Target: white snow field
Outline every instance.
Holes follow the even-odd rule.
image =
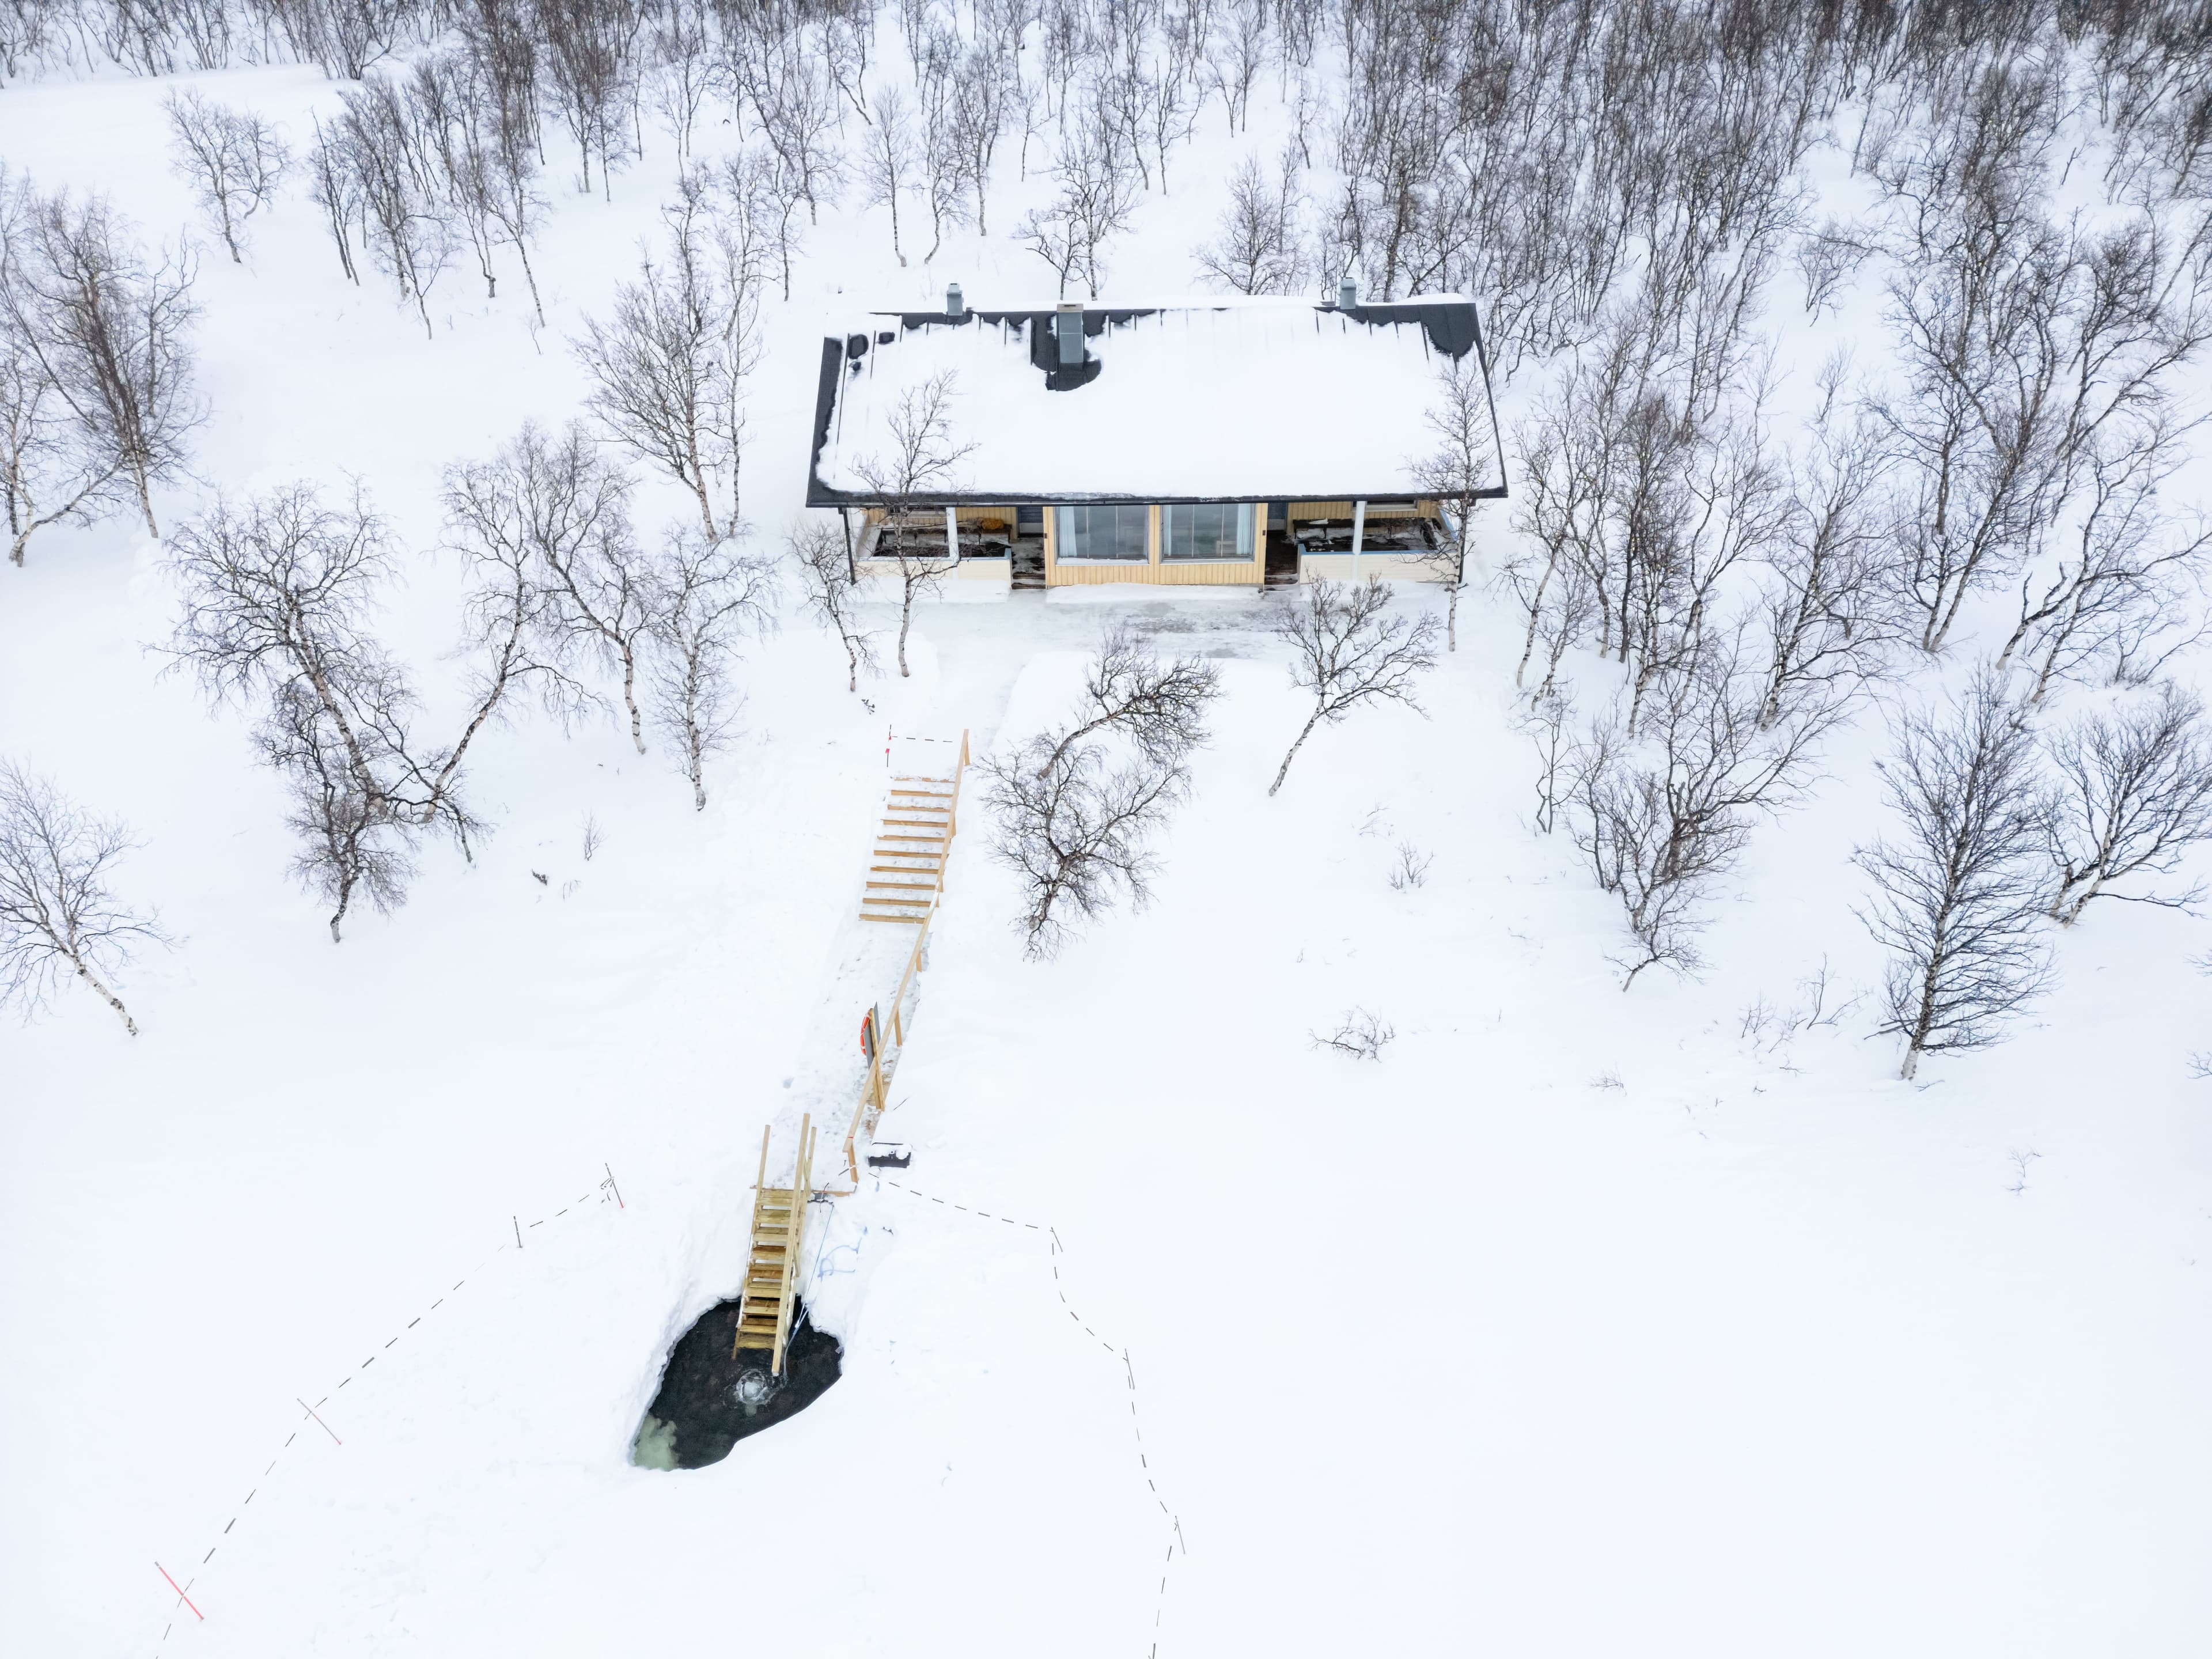
[[[1620,915],[1560,838],[1531,833],[1533,757],[1510,724],[1516,626],[1477,586],[1419,715],[1384,708],[1316,734],[1272,800],[1265,788],[1305,712],[1265,625],[1280,595],[1035,593],[919,611],[912,674],[844,690],[843,655],[797,613],[746,657],[744,737],[714,769],[703,814],[662,751],[640,761],[615,726],[519,717],[474,750],[474,794],[497,828],[472,866],[434,848],[404,908],[355,916],[341,947],[290,879],[280,786],[253,762],[246,719],[161,669],[173,604],[155,543],[125,520],[42,536],[0,580],[0,749],[140,835],[118,879],[179,940],[124,976],[140,1038],[78,991],[0,1037],[0,1651],[23,1656],[1055,1655],[2197,1656],[2212,1620],[2212,1089],[2188,1065],[2211,1041],[2200,915],[2102,904],[2059,941],[2057,983],[2002,1046],[1896,1078],[1850,851],[1880,829],[1878,707],[1836,742],[1813,803],[1759,834],[1707,939],[1705,976],[1619,983]],[[831,1164],[859,1075],[853,1032],[893,957],[852,920],[887,763],[966,731],[979,753],[1063,715],[1100,623],[1118,615],[1220,662],[1225,687],[1148,908],[1111,915],[1050,963],[1024,962],[980,805],[967,813],[885,1133],[915,1147],[912,1169],[813,1212],[811,1306],[844,1345],[843,1378],[806,1411],[696,1472],[633,1468],[627,1449],[672,1340],[738,1283],[760,1131],[814,1113]],[[563,194],[538,256],[550,325],[533,334],[520,289],[487,304],[458,270],[433,295],[434,339],[378,280],[348,285],[295,179],[238,265],[203,254],[201,480],[232,491],[358,474],[410,550],[387,631],[450,715],[459,569],[437,550],[440,469],[580,408],[569,337],[629,270],[675,164],[654,135],[608,202]],[[802,495],[820,337],[857,310],[934,302],[951,277],[975,307],[1051,304],[1051,275],[1000,233],[897,267],[878,210],[843,208],[813,233],[752,392],[746,517],[776,546]],[[0,155],[44,185],[106,190],[151,238],[198,222],[163,161],[162,81],[118,77],[11,86],[0,99]],[[1235,161],[1285,130],[1272,103],[1232,144],[1213,113],[1114,261],[1127,296],[1182,293]],[[304,133],[334,88],[312,69],[186,77]],[[1800,1004],[1825,960],[1839,1019],[1778,1047],[1744,1032],[1747,1007]],[[1311,1036],[1359,1006],[1397,1032],[1374,1064],[1317,1048]],[[1784,336],[1792,381],[1875,313],[1867,292],[1825,330]],[[1388,884],[1401,841],[1434,855],[1425,887]],[[665,481],[646,486],[647,527],[691,511]]]

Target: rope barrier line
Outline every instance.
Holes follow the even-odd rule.
[[[1086,1323],[1067,1296],[1060,1271],[1060,1258],[1067,1252],[1052,1224],[1023,1221],[984,1212],[928,1194],[878,1173],[877,1183],[976,1217],[1044,1233],[1048,1240],[1048,1257],[1056,1295],[1073,1322],[1107,1352],[1122,1361],[1139,1465],[1146,1485],[1174,1534],[1166,1549],[1156,1601],[1153,1638],[1147,1659],[1157,1659],[1169,1569],[1179,1548],[1188,1556],[1178,1516],[1165,1502],[1151,1470],[1143,1440],[1133,1363],[1126,1348],[1115,1348]]]
[[[455,1281],[452,1289],[434,1300],[424,1312],[415,1316],[377,1352],[368,1357],[356,1370],[340,1381],[331,1391],[310,1407],[302,1396],[295,1395],[295,1403],[301,1407],[307,1419],[311,1419],[328,1434],[334,1443],[342,1447],[344,1443],[333,1428],[319,1415],[319,1407],[328,1405],[331,1398],[373,1364],[380,1353],[390,1349],[405,1334],[422,1323],[428,1313],[442,1307],[447,1299],[466,1285],[470,1278],[482,1272],[494,1259],[512,1250],[519,1255],[522,1249],[519,1217],[510,1218],[516,1224],[516,1243],[512,1246],[503,1243],[470,1269],[468,1274]],[[626,1209],[620,1198],[610,1168],[605,1180],[568,1206],[562,1206],[550,1219],[568,1214],[569,1210],[592,1205],[595,1198],[602,1207],[606,1201],[616,1201],[619,1209]],[[210,1559],[224,1537],[228,1536],[259,1490],[258,1481],[238,1506],[238,1510],[226,1522],[215,1545],[203,1558],[204,1567]],[[188,1579],[181,1588],[156,1561],[157,1569],[178,1593],[180,1603],[191,1608],[198,1620],[204,1623],[206,1617],[184,1594],[197,1583],[197,1577]],[[261,1480],[268,1480],[301,1432],[295,1427],[264,1468]],[[173,1620],[166,1625],[155,1650],[158,1656],[174,1626]],[[533,1228],[544,1224],[542,1219],[530,1224]]]

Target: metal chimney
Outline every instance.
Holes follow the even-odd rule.
[[[949,317],[957,319],[964,314],[964,304],[961,287],[957,282],[948,285],[945,299],[945,311]]]
[[[1356,282],[1347,276],[1340,283],[1339,299],[1339,308],[1348,311],[1355,307],[1357,304],[1358,291]]]
[[[1079,366],[1087,361],[1084,329],[1084,308],[1080,303],[1063,302],[1058,306],[1054,319],[1058,345],[1058,362],[1062,368]]]

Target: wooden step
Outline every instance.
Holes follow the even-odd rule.
[[[920,925],[926,920],[926,916],[919,915],[875,915],[864,912],[859,917],[861,921]]]

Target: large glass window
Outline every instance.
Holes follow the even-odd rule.
[[[1054,557],[1059,560],[1106,560],[1148,562],[1148,507],[1144,506],[1091,504],[1058,507],[1056,513]]]
[[[1253,550],[1251,514],[1245,505],[1170,505],[1163,509],[1163,558],[1169,560],[1250,560]]]

